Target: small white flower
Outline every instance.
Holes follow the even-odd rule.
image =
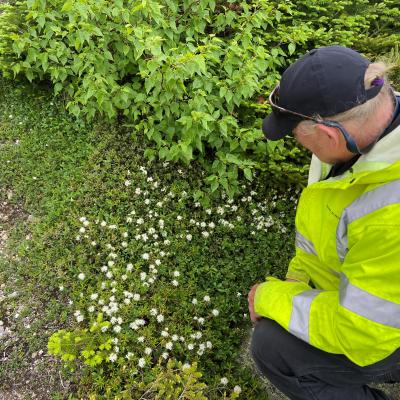
[[[130,360],[132,358],[133,354],[132,352],[128,352],[125,357],[126,357],[127,360]]]
[[[77,323],[78,322],[82,322],[84,320],[84,316],[80,314],[76,316]]]
[[[180,219],[181,221],[183,217],[180,215],[178,215],[176,219],[179,221]]]
[[[139,226],[140,225],[144,223],[144,222],[143,218],[138,218],[136,222]]]
[[[174,280],[171,282],[173,286],[177,287],[179,284],[180,283],[176,280]]]
[[[192,240],[192,235],[191,234],[187,234],[186,237],[187,240],[190,241]]]
[[[116,355],[118,354],[112,353],[111,353],[109,357],[109,361],[111,362],[115,362],[116,361],[118,356]]]
[[[162,357],[165,359],[167,359],[169,355],[168,352],[163,352],[161,356]]]
[[[161,265],[161,261],[158,259],[156,259],[155,262],[156,265],[159,266]]]
[[[111,279],[113,276],[112,272],[110,271],[109,270],[106,274],[106,277],[109,279]]]
[[[200,324],[204,324],[204,319],[205,318],[201,317],[199,318],[198,319],[198,323]]]
[[[164,320],[164,316],[162,314],[158,314],[160,315],[157,315],[157,322],[162,323]]]
[[[121,278],[124,282],[127,278],[127,275],[125,274],[124,273],[121,277]]]
[[[146,347],[144,351],[146,355],[150,355],[152,353],[152,349],[150,347]]]
[[[142,368],[146,365],[146,362],[144,358],[140,358],[138,361],[138,365],[141,369]]]
[[[173,336],[171,337],[173,341],[177,341],[178,339],[178,335],[174,334],[175,335],[171,335]]]
[[[105,227],[107,224],[104,220],[100,223],[101,227]]]
[[[143,282],[146,278],[147,276],[147,273],[145,272],[141,272],[140,274],[140,278]]]
[[[122,328],[120,327],[122,326],[117,325],[115,327],[114,325],[113,331],[116,333],[120,333]]]
[[[139,343],[143,343],[145,339],[143,336],[141,336],[137,338],[137,340]]]
[[[80,280],[84,280],[85,278],[85,274],[84,273],[80,273],[78,276],[79,281]]]
[[[128,265],[127,263],[126,269],[129,273],[130,272],[133,270],[133,264],[129,263]]]
[[[133,299],[136,301],[139,301],[140,299],[140,294],[136,293],[133,295]]]
[[[130,180],[126,180],[124,183],[126,187],[129,187],[131,185],[131,181]]]
[[[206,347],[210,349],[212,348],[212,343],[209,341],[206,342]]]
[[[240,394],[242,390],[240,386],[238,385],[236,385],[233,390],[235,393]]]
[[[117,225],[113,224],[114,225],[109,225],[109,229],[113,230],[117,229]]]
[[[182,365],[182,369],[184,370],[190,368],[190,364],[188,363],[186,363]]]
[[[131,217],[127,217],[126,220],[127,223],[132,223],[133,219]]]
[[[129,244],[125,241],[121,243],[122,247],[126,248],[128,245]]]
[[[173,272],[173,276],[175,277],[179,277],[180,276],[180,272],[176,270]]]
[[[215,309],[214,310],[213,308],[212,313],[214,316],[218,316],[219,314],[219,310]]]
[[[97,244],[95,241],[92,241],[91,244],[94,248]]]
[[[88,307],[88,312],[92,313],[93,311],[94,313],[95,307],[93,305]]]
[[[191,302],[193,302],[191,303],[195,305],[198,304],[198,300],[195,298],[193,298]]]
[[[133,323],[130,323],[129,327],[133,330],[138,330],[139,328],[139,327],[135,322],[131,322]]]
[[[194,349],[194,345],[191,343],[190,342],[187,346],[188,350],[193,350]]]
[[[210,302],[210,297],[211,296],[205,295],[203,299],[205,302]]]
[[[209,233],[207,231],[203,231],[202,234],[203,237],[208,238],[209,237]]]
[[[60,285],[62,286],[59,286],[59,290],[62,291],[64,290],[64,286]]]
[[[152,316],[156,316],[158,314],[158,310],[156,308],[152,308],[151,310],[150,308],[150,313]]]
[[[221,378],[221,381],[220,381],[222,385],[227,385],[228,381],[229,380],[225,377]]]
[[[165,344],[165,348],[169,350],[172,350],[173,346],[173,343],[172,342],[168,342]]]
[[[79,230],[80,233],[85,233],[86,229],[83,227],[82,226]]]
[[[145,260],[149,260],[150,257],[148,253],[144,253],[142,256],[143,259]]]
[[[161,333],[161,336],[164,337],[168,337],[169,335],[170,334],[166,331],[164,329]]]

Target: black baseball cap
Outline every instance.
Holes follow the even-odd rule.
[[[278,106],[291,111],[311,117],[318,115],[325,117],[333,116],[359,105],[376,96],[382,88],[382,83],[367,90],[364,85],[364,76],[368,66],[371,62],[359,53],[349,48],[337,45],[333,45],[311,50],[286,69],[282,76],[279,86],[279,93]],[[305,118],[282,112],[272,106],[273,112],[263,120],[262,129],[267,139],[272,140],[278,140],[291,133],[297,124]]]

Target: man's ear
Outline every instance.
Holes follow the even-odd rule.
[[[313,126],[316,132],[323,141],[325,145],[329,146],[330,148],[335,149],[341,146],[341,141],[342,137],[337,128],[335,127],[326,126],[326,125],[319,123]]]

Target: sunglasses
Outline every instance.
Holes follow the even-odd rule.
[[[330,127],[337,128],[342,134],[346,142],[346,146],[349,151],[355,154],[364,154],[368,152],[372,146],[369,146],[365,149],[360,150],[354,140],[343,126],[339,123],[335,121],[323,120],[309,116],[296,112],[286,109],[278,105],[279,99],[279,85],[277,85],[271,93],[269,97],[269,102],[272,108],[272,111],[277,115],[283,114],[287,114],[296,117],[299,121],[304,120],[310,120],[316,123],[324,125]]]

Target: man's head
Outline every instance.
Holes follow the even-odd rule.
[[[276,140],[292,132],[300,143],[317,155],[323,162],[334,163],[346,160],[374,144],[389,122],[393,111],[393,96],[390,86],[384,78],[387,67],[381,63],[371,63],[357,52],[343,46],[330,46],[312,50],[293,64],[284,72],[280,84],[271,94],[270,100],[273,111],[263,122],[263,130],[268,140]]]

